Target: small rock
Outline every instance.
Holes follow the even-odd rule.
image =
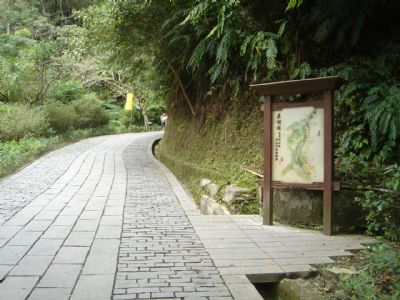
[[[211,180],[204,178],[200,180],[200,187],[204,187],[210,184],[211,184]]]
[[[200,210],[202,214],[208,214],[208,205],[209,197],[206,195],[201,195],[200,204]]]
[[[353,269],[343,268],[338,268],[334,267],[332,268],[327,268],[326,271],[330,272],[336,275],[345,274],[352,275],[356,275],[360,273]]]
[[[219,185],[212,183],[211,183],[207,185],[208,191],[209,189],[211,199],[215,199],[215,197],[219,190]]]

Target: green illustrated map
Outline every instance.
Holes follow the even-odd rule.
[[[311,107],[301,107],[297,108],[286,108],[278,111],[274,111],[273,118],[273,180],[288,183],[302,183],[306,184],[316,182],[323,182],[323,161],[324,157],[323,146],[323,109]]]
[[[312,175],[314,168],[307,160],[307,154],[305,151],[305,147],[309,137],[310,137],[310,122],[314,117],[316,113],[316,108],[311,113],[301,120],[293,123],[286,129],[291,132],[287,139],[287,145],[289,149],[290,153],[290,161],[288,165],[280,172],[284,176],[290,171],[294,171],[297,175],[305,181],[310,182],[312,179],[311,175]]]

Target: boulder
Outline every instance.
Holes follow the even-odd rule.
[[[226,187],[224,191],[223,201],[226,203],[230,204],[238,200],[242,201],[245,200],[249,199],[251,197],[249,193],[251,191],[250,190],[245,188],[234,186],[236,185],[232,184],[227,186]]]

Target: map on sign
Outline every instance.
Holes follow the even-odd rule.
[[[272,155],[272,180],[287,183],[295,183],[310,184],[316,182],[323,182],[324,180],[324,121],[323,108],[306,107],[286,108],[273,112],[272,119],[273,130],[272,131],[273,144]]]

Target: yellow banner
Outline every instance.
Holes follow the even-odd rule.
[[[128,93],[127,95],[127,99],[125,105],[125,110],[130,111],[134,110],[133,109],[134,104],[133,100],[134,96],[133,93]]]

